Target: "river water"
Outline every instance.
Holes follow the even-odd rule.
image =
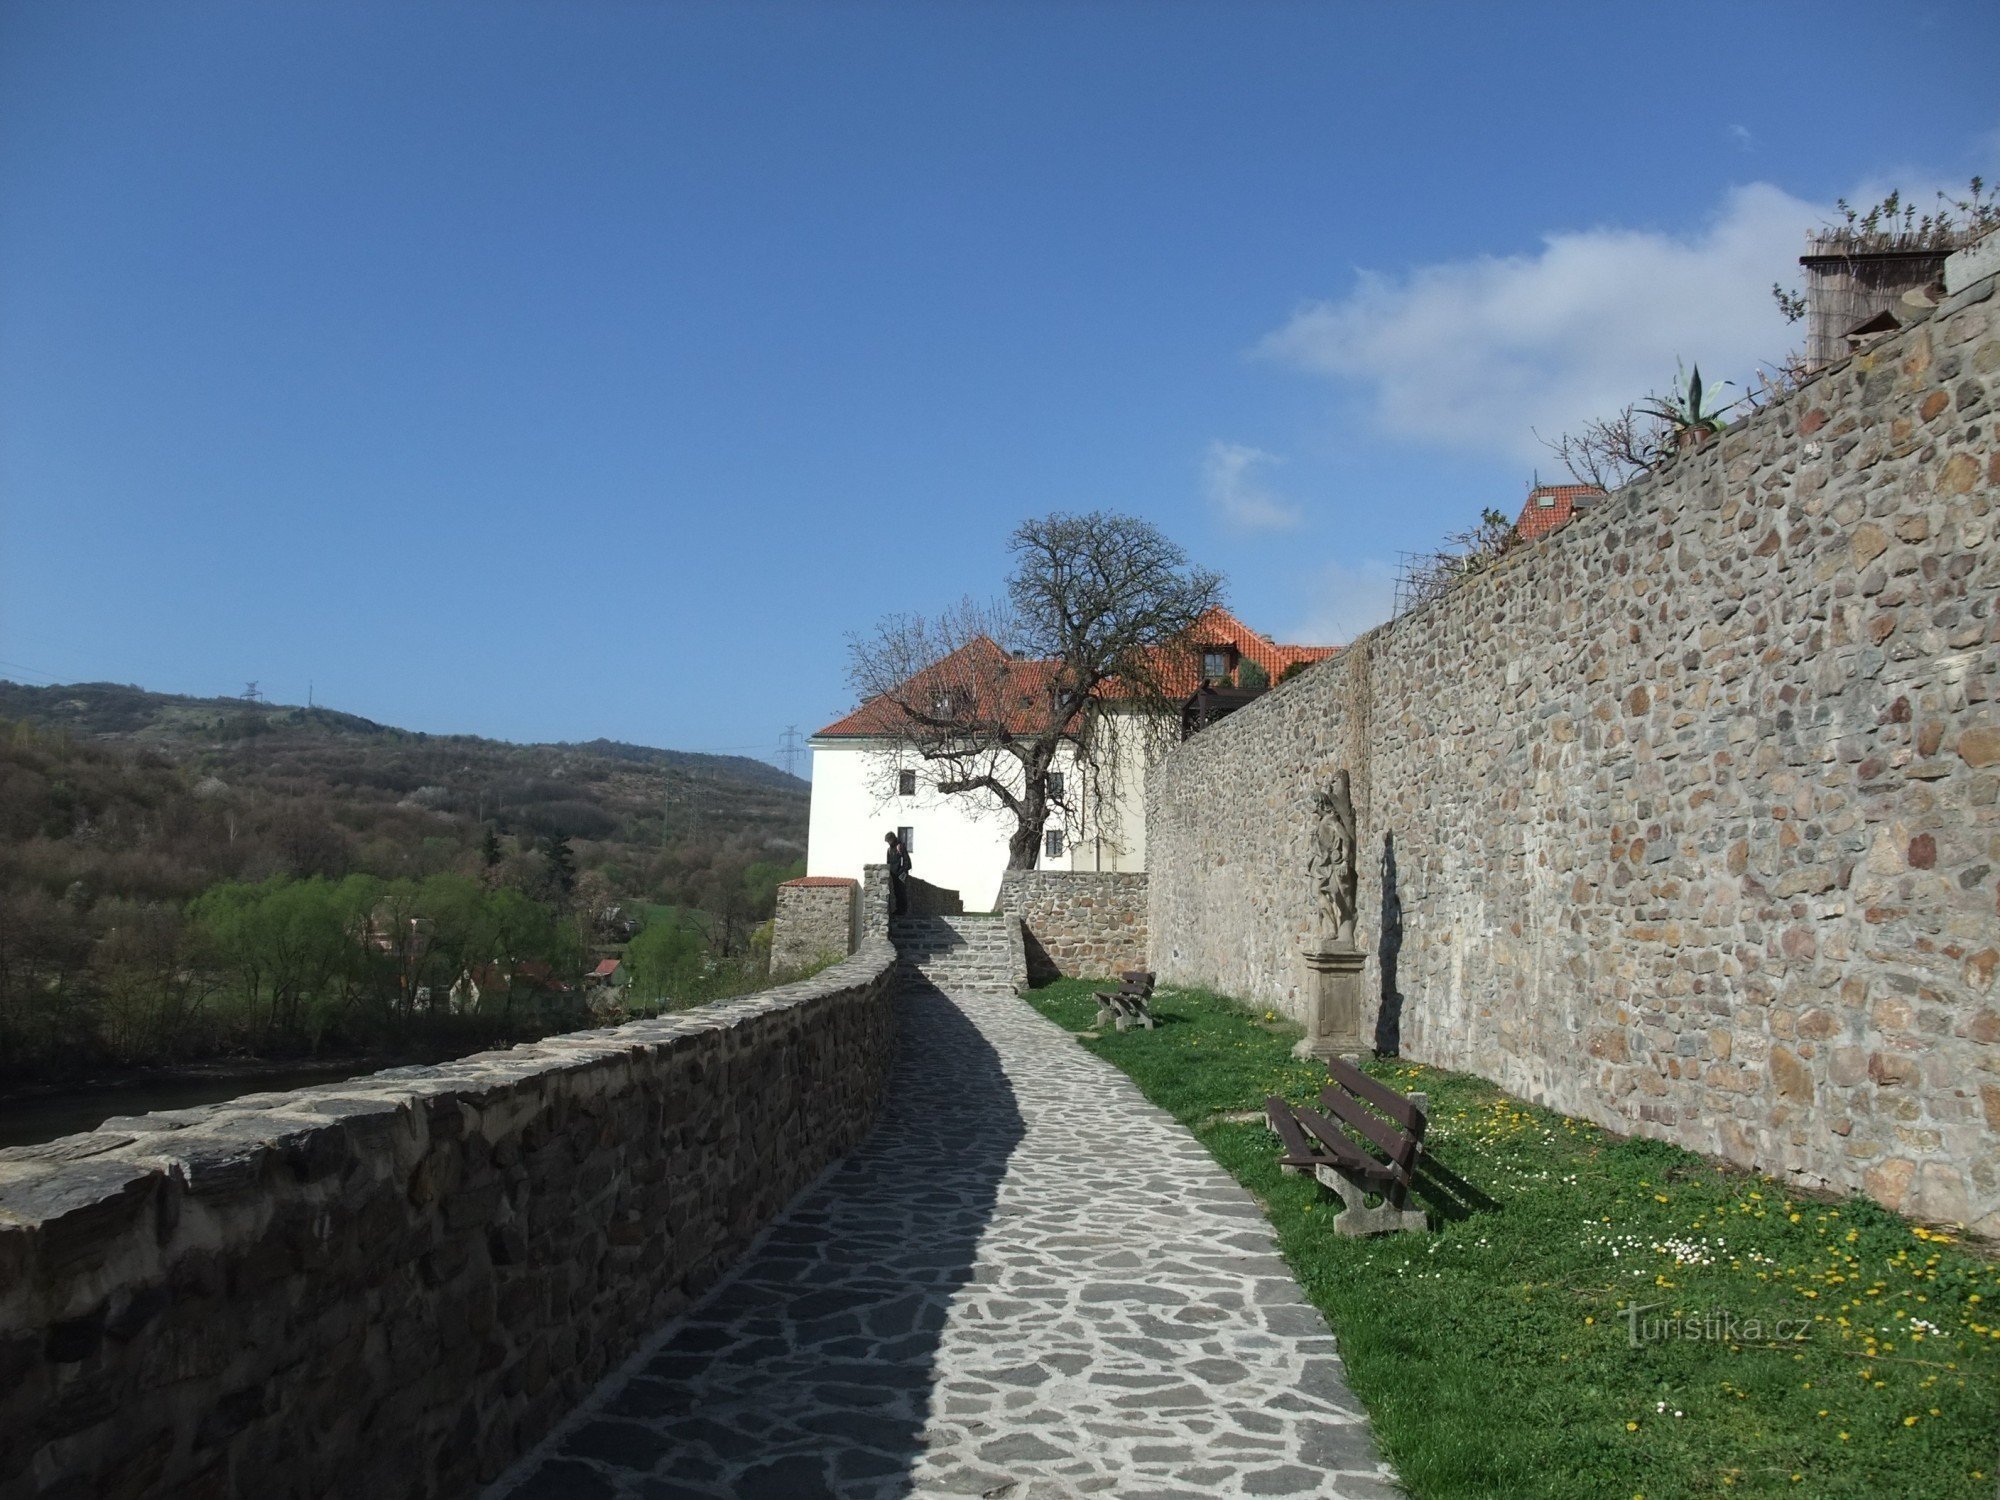
[[[244,1095],[283,1091],[365,1075],[399,1064],[399,1060],[378,1057],[291,1067],[278,1066],[251,1072],[194,1072],[81,1087],[72,1090],[19,1097],[0,1091],[0,1148],[37,1144],[66,1135],[93,1130],[108,1118],[222,1102]]]

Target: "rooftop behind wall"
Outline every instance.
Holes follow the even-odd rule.
[[[1864,1190],[1895,1209],[2000,1232],[2000,591],[1995,502],[1999,487],[2000,305],[1990,278],[1709,444],[1190,740],[1151,773],[1148,816],[1151,953],[1164,982],[1197,984],[1299,1013],[1303,974],[1295,945],[1317,923],[1307,871],[1311,797],[1340,766],[1352,770],[1361,833],[1361,921],[1378,1042],[1615,1128],[1667,1138],[1807,1183]]]
[[[875,937],[844,963],[800,983],[669,1017],[291,1093],[123,1121],[45,1146],[0,1152],[0,1495],[464,1496],[496,1476],[730,1262],[794,1195],[864,1135],[890,1060],[893,949]]]

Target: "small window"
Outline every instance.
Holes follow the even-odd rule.
[[[898,772],[898,795],[906,797],[914,796],[916,792],[916,774],[914,770],[905,769]]]
[[[1202,675],[1205,680],[1215,680],[1227,677],[1230,667],[1228,650],[1220,649],[1209,649],[1202,652]]]
[[[901,825],[898,829],[898,836],[905,855],[914,856],[914,831],[912,827]]]
[[[1064,853],[1064,833],[1058,829],[1050,829],[1045,832],[1044,841],[1044,855],[1048,858],[1058,858]]]
[[[1537,503],[1540,508],[1553,508],[1556,504],[1556,497],[1552,494],[1545,494],[1537,497]]]
[[[1047,794],[1050,800],[1059,802],[1063,800],[1065,792],[1065,782],[1064,773],[1057,771],[1049,771],[1046,778]]]

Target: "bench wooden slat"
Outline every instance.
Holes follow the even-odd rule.
[[[1342,1212],[1332,1221],[1335,1234],[1354,1235],[1425,1228],[1425,1211],[1408,1206],[1427,1118],[1420,1100],[1403,1098],[1337,1057],[1329,1060],[1330,1083],[1321,1091],[1319,1103],[1326,1112],[1288,1104],[1280,1095],[1267,1098],[1265,1114],[1286,1148],[1279,1165],[1297,1169],[1309,1168],[1320,1183],[1333,1189],[1342,1201]],[[1392,1119],[1408,1125],[1393,1124],[1369,1107],[1377,1102]],[[1381,1203],[1370,1206],[1367,1198],[1380,1194]],[[1346,1133],[1351,1129],[1368,1144]]]
[[[1292,1110],[1296,1119],[1338,1163],[1341,1169],[1360,1177],[1391,1181],[1399,1180],[1394,1173],[1347,1138],[1333,1121],[1309,1107],[1299,1106]]]
[[[1426,1115],[1412,1101],[1375,1079],[1341,1057],[1333,1056],[1326,1061],[1332,1080],[1350,1093],[1358,1096],[1380,1109],[1404,1129],[1421,1131]]]
[[[1316,1154],[1293,1113],[1292,1108],[1282,1097],[1274,1095],[1267,1099],[1266,1110],[1267,1119],[1284,1144],[1287,1154],[1281,1164],[1310,1167],[1314,1162]]]
[[[1320,1093],[1320,1105],[1330,1114],[1359,1132],[1388,1157],[1390,1166],[1400,1180],[1407,1181],[1419,1141],[1412,1133],[1400,1131],[1374,1114],[1363,1103],[1330,1084]]]
[[[1152,992],[1151,975],[1137,971],[1125,975],[1127,981],[1115,990],[1093,992],[1093,996],[1100,1008],[1096,1020],[1101,1023],[1108,1018],[1112,1019],[1121,1033],[1135,1022],[1151,1030],[1156,1023],[1150,1012],[1149,1003]]]

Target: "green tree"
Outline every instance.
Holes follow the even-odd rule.
[[[567,836],[551,835],[545,845],[544,889],[547,899],[558,902],[565,902],[575,889],[577,874],[574,854]]]
[[[699,928],[676,917],[649,923],[627,946],[624,960],[631,973],[631,990],[634,999],[663,1002],[671,1007],[689,1005],[707,997],[707,943]]]

